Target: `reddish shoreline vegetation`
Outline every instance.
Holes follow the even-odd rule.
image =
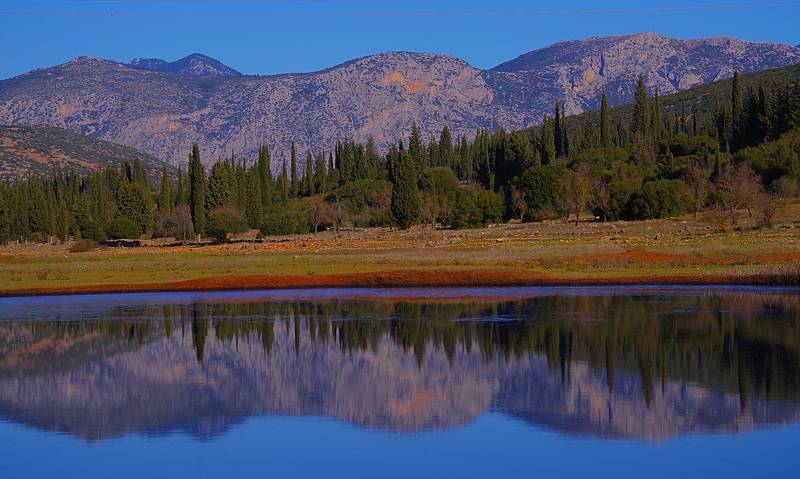
[[[276,289],[343,288],[436,287],[510,287],[533,286],[613,286],[636,285],[730,285],[785,286],[800,286],[800,266],[782,272],[774,272],[736,276],[730,275],[708,275],[636,276],[617,278],[560,278],[523,270],[494,270],[480,271],[458,270],[428,271],[403,270],[382,272],[313,276],[241,276],[221,277],[152,284],[115,284],[32,288],[13,291],[0,291],[0,296],[25,296],[161,292],[181,292]]]
[[[0,247],[0,296],[28,295],[315,288],[396,287],[489,287],[581,285],[753,285],[800,286],[800,202],[788,203],[775,218],[775,226],[767,229],[744,223],[739,232],[717,233],[714,227],[689,215],[680,218],[630,222],[610,222],[582,221],[576,226],[563,220],[495,225],[486,228],[459,230],[418,226],[405,230],[382,228],[354,229],[285,236],[251,242],[189,245],[167,247],[143,241],[144,247],[105,247],[74,242],[65,244],[10,244]]]

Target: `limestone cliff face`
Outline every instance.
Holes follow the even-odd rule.
[[[427,135],[435,134],[447,123],[457,135],[471,135],[476,128],[521,128],[537,122],[552,110],[555,100],[563,101],[569,114],[597,107],[604,88],[613,104],[631,101],[637,76],[642,73],[651,87],[658,86],[662,93],[670,93],[732,75],[735,70],[746,72],[788,65],[800,61],[800,49],[783,45],[752,43],[726,38],[695,40],[677,40],[649,33],[620,37],[606,37],[559,43],[526,54],[490,70],[480,71],[461,60],[444,55],[395,52],[362,58],[314,73],[267,76],[243,76],[215,60],[197,54],[171,63],[150,58],[125,64],[83,56],[62,65],[34,71],[0,82],[0,124],[49,124],[130,146],[174,164],[185,159],[193,142],[199,142],[208,163],[233,152],[253,157],[260,142],[267,142],[275,151],[277,169],[293,140],[301,151],[327,149],[341,139],[351,137],[362,142],[371,134],[382,147],[406,136],[415,120]]]

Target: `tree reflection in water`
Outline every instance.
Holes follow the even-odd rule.
[[[692,294],[600,295],[557,295],[522,299],[374,300],[252,302],[235,300],[171,303],[139,305],[115,303],[99,309],[87,321],[77,312],[0,323],[0,415],[9,419],[48,430],[64,431],[92,441],[133,432],[156,434],[179,430],[209,438],[250,416],[269,414],[322,415],[367,427],[409,432],[461,426],[492,409],[544,426],[583,435],[661,440],[688,432],[738,432],[767,424],[795,422],[800,414],[800,300],[796,295],[741,292],[698,293]]]

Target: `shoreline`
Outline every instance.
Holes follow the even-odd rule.
[[[58,296],[100,294],[253,290],[317,289],[332,288],[404,288],[473,287],[515,287],[538,286],[548,287],[571,286],[673,286],[677,285],[698,286],[800,286],[800,274],[769,273],[744,275],[708,274],[684,274],[645,276],[625,276],[598,278],[558,277],[544,273],[518,269],[489,269],[485,270],[397,270],[374,272],[313,275],[244,275],[211,277],[160,283],[102,284],[24,288],[16,290],[0,290],[0,297]]]

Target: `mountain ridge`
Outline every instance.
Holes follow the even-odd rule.
[[[303,158],[305,151],[329,150],[336,142],[348,138],[364,141],[371,135],[382,148],[407,136],[414,121],[426,136],[436,135],[446,123],[456,135],[472,135],[477,128],[525,128],[551,113],[555,101],[562,102],[567,115],[598,108],[601,92],[607,91],[612,105],[630,102],[637,77],[642,73],[650,88],[658,88],[664,95],[731,76],[734,71],[758,71],[800,62],[800,49],[787,45],[748,42],[727,37],[707,39],[677,40],[654,32],[558,42],[483,71],[462,59],[443,54],[394,51],[360,57],[316,72],[269,75],[219,75],[217,70],[181,70],[171,66],[189,57],[170,63],[160,60],[138,60],[138,66],[83,56],[57,66],[37,70],[0,82],[0,124],[47,124],[127,145],[175,164],[184,161],[193,142],[200,144],[206,164],[235,152],[253,159],[260,143],[267,142],[276,154],[276,170],[294,141]],[[203,54],[203,58],[224,70],[230,68]]]

